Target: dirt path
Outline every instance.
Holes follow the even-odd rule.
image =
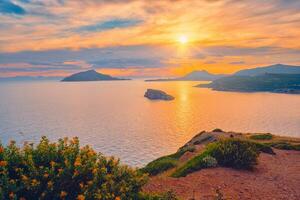
[[[194,190],[196,200],[209,199],[215,199],[216,193],[216,189],[219,188],[225,199],[239,199],[272,200],[276,199],[289,200],[300,200],[300,152],[294,151],[274,150],[277,155],[271,155],[262,153],[259,157],[259,163],[254,171],[241,171],[228,168],[223,168],[205,169],[191,174],[186,177],[179,178],[161,177],[153,177],[144,188],[144,191],[152,193],[164,192],[166,191],[173,190],[178,196],[184,200],[192,198]]]

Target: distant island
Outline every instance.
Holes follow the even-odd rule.
[[[147,90],[144,95],[144,97],[145,97],[151,100],[163,100],[167,101],[174,100],[174,97],[170,95],[163,91],[159,90],[151,89],[147,89]]]
[[[279,74],[300,74],[300,66],[287,65],[283,64],[277,64],[269,66],[261,67],[260,67],[249,69],[241,70],[237,72],[234,74],[232,75],[239,76],[254,76],[261,75],[266,73]]]
[[[104,81],[121,80],[129,80],[131,79],[126,79],[113,77],[109,75],[99,73],[94,70],[90,70],[86,71],[73,74],[61,80],[63,82],[75,82],[92,81]]]
[[[200,84],[195,87],[202,87],[211,88],[218,91],[229,91],[252,92],[270,92],[279,93],[300,94],[300,67],[278,64],[270,66],[251,69],[243,70],[240,71],[231,76],[220,78],[215,80],[210,83],[206,84]]]
[[[182,77],[177,78],[161,79],[155,79],[145,80],[149,82],[154,81],[210,81],[215,80],[219,78],[226,76],[222,74],[212,74],[206,71],[207,70],[202,70],[200,71],[193,71],[190,73],[189,73]]]

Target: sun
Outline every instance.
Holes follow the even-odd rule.
[[[188,42],[188,38],[184,35],[181,35],[178,39],[179,43],[184,44],[186,44]]]

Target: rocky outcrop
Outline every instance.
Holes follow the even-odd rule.
[[[164,100],[169,101],[174,99],[174,97],[164,92],[164,91],[152,89],[147,89],[146,93],[144,94],[144,98],[145,97],[151,100]]]

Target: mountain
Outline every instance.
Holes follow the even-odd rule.
[[[217,74],[219,75],[212,74],[210,73],[205,70],[200,70],[202,71],[193,71],[189,73],[182,77],[170,79],[159,79],[145,80],[148,81],[210,81],[215,80],[219,78],[223,77],[226,75]]]
[[[300,94],[300,74],[261,74],[263,75],[251,76],[234,76],[224,77],[216,80],[208,84],[201,84],[196,87],[204,87],[211,88],[218,91],[230,91],[253,92],[268,92],[283,93]]]
[[[70,76],[66,77],[62,80],[60,81],[65,82],[69,82],[86,81],[102,81],[119,80],[130,80],[128,79],[124,79],[113,77],[112,76],[99,73],[94,70],[89,70],[87,71],[81,72],[73,74]]]
[[[0,77],[0,82],[13,81],[47,81],[51,80],[52,81],[56,80],[56,81],[61,79],[61,77],[55,77],[39,76],[16,76],[14,77]]]
[[[280,64],[276,64],[274,65],[263,67],[257,67],[257,68],[241,70],[235,73],[234,75],[239,76],[254,76],[261,75],[266,73],[279,74],[300,74],[300,66],[296,66]]]

